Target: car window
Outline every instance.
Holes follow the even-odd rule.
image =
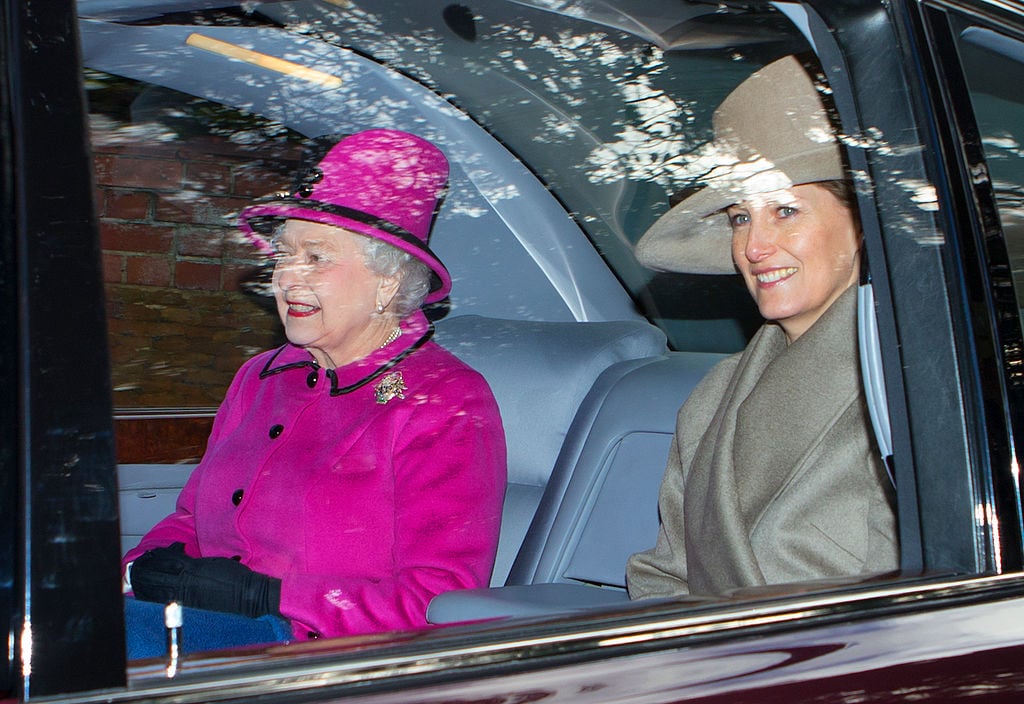
[[[889,697],[908,692],[999,695],[1015,685],[1019,619],[1005,618],[1021,590],[1020,532],[1001,528],[1020,508],[1015,450],[997,420],[1014,404],[1002,382],[1018,382],[1022,351],[993,330],[1019,327],[1022,289],[1020,35],[959,24],[959,42],[931,42],[939,19],[948,32],[959,3],[798,2],[451,0],[78,0],[78,36],[68,33],[76,0],[50,0],[54,8],[4,0],[10,32],[0,39],[4,230],[0,267],[12,339],[2,356],[6,438],[0,493],[8,547],[0,561],[0,611],[9,619],[8,663],[0,690],[13,699],[137,700],[465,701],[751,699]],[[510,589],[446,593],[484,601],[477,616],[429,617],[431,628],[130,662],[125,670],[121,555],[168,512],[202,454],[216,409],[241,364],[284,340],[267,279],[271,262],[237,234],[238,211],[262,196],[288,187],[312,152],[371,126],[400,128],[427,137],[449,155],[453,177],[431,243],[452,271],[453,294],[427,309],[441,343],[484,375],[502,376],[515,401],[502,417],[512,452],[531,461],[551,449],[539,482],[509,482],[505,506],[532,499],[536,509],[515,516],[521,550],[494,580]],[[632,246],[694,183],[689,152],[709,139],[711,109],[743,79],[782,55],[818,51],[843,126],[875,288],[857,302],[879,324],[859,331],[880,347],[892,428],[902,559],[895,573],[630,603],[624,591],[623,556],[656,541],[658,488],[682,401],[713,366],[745,344],[760,321],[739,278],[656,273],[637,264]],[[349,493],[331,474],[301,499],[328,512]],[[425,516],[435,533],[464,548],[473,531]],[[228,517],[255,492],[231,484],[215,510]],[[750,415],[776,420],[792,389],[781,389]],[[348,511],[349,531],[329,522],[326,545],[368,532]],[[400,375],[374,388],[385,405],[407,392]],[[318,593],[339,610],[360,608],[331,583]],[[833,515],[843,483],[826,480],[830,499],[805,503]],[[286,428],[260,419],[247,426],[275,441]],[[524,618],[488,619],[518,596]],[[301,393],[325,379],[302,362]],[[458,411],[429,426],[445,430],[465,420]],[[975,109],[962,91],[961,58]],[[89,144],[82,143],[84,85]],[[982,140],[957,129],[978,124]],[[154,620],[157,644],[169,634]]]
[[[103,258],[113,396],[117,420],[118,456],[122,462],[193,462],[201,456],[213,413],[237,367],[248,358],[283,341],[279,320],[265,294],[267,262],[238,235],[234,214],[277,182],[284,185],[299,165],[302,136],[257,115],[155,84],[88,68],[85,77]]]
[[[636,240],[693,178],[680,157],[709,138],[711,109],[750,71],[781,53],[807,48],[801,33],[780,13],[767,8],[747,13],[694,7],[649,25],[495,0],[473,7],[425,2],[408,7],[371,0],[347,4],[282,2],[202,10],[171,2],[151,11],[137,4],[80,0],[79,9],[103,251],[119,459],[123,462],[188,462],[201,456],[214,410],[241,361],[280,342],[282,332],[267,290],[267,263],[236,233],[235,216],[248,201],[287,186],[311,144],[370,127],[398,127],[424,133],[448,151],[456,167],[431,244],[454,274],[453,294],[436,316],[470,314],[543,321],[648,319],[665,330],[674,349],[728,353],[741,349],[760,321],[739,278],[657,273],[638,265],[631,250]]]
[[[978,125],[992,187],[995,193],[999,217],[1008,248],[1019,307],[1024,311],[1024,42],[986,28],[966,26],[960,35],[965,74],[971,91],[971,98]]]
[[[216,407],[224,393],[218,370],[229,373],[254,352],[271,347],[280,336],[273,315],[260,296],[264,268],[258,252],[239,238],[233,215],[274,182],[285,182],[297,167],[301,148],[298,134],[242,111],[156,85],[88,69],[84,78],[89,102],[97,203],[103,245],[115,404],[119,407]]]
[[[237,234],[237,213],[254,199],[288,186],[310,153],[345,134],[376,126],[406,129],[428,137],[446,151],[453,165],[452,181],[431,244],[453,273],[453,294],[427,313],[438,320],[474,315],[518,322],[654,322],[678,351],[726,353],[742,349],[760,321],[739,277],[661,274],[639,266],[632,249],[642,234],[698,176],[686,156],[710,139],[712,110],[742,79],[779,56],[810,48],[801,31],[770,4],[735,10],[704,3],[665,5],[656,23],[536,2],[486,0],[467,7],[437,2],[399,3],[371,0],[345,2],[197,3],[121,4],[112,0],[79,0],[80,24],[103,254],[119,464],[181,476],[163,465],[190,466],[201,457],[211,418],[237,368],[252,355],[282,343],[282,330],[268,286],[268,262]],[[653,443],[649,469],[660,476],[665,450]],[[178,488],[170,480],[152,493],[172,502]],[[647,518],[657,521],[653,502]]]

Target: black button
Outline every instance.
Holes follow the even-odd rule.
[[[319,376],[318,371],[314,370],[309,373],[306,380],[307,386],[310,388],[314,388],[318,381]]]
[[[240,562],[242,559],[243,558],[239,555],[233,555],[231,558],[232,560]]]
[[[322,635],[318,632],[314,631],[310,631],[306,634],[310,640],[314,640],[319,639]]]
[[[275,439],[279,437],[282,433],[284,429],[284,426],[280,424],[275,424],[270,428],[269,432],[269,436],[271,439]]]
[[[231,499],[234,505],[237,506],[240,504],[244,495],[244,491],[241,489],[237,489],[233,494]]]

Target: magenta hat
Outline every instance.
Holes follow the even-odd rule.
[[[273,251],[268,238],[283,219],[301,219],[335,226],[387,242],[424,262],[434,274],[426,304],[446,298],[451,288],[451,277],[444,265],[429,248],[427,243],[434,218],[445,193],[449,171],[447,159],[437,147],[419,137],[397,130],[374,129],[353,134],[336,143],[319,162],[300,177],[300,183],[292,193],[280,192],[245,208],[240,215],[241,230],[263,251]]]

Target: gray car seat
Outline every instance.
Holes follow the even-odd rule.
[[[488,380],[500,408],[508,447],[508,480],[499,545],[491,586],[504,584],[547,487],[578,409],[603,371],[622,361],[662,354],[666,348],[664,333],[644,321],[577,323],[518,321],[475,316],[462,316],[438,322],[436,340],[482,374]]]
[[[460,316],[437,322],[436,340],[483,374],[490,384],[501,410],[508,446],[508,480],[498,554],[491,584],[503,585],[543,495],[570,426],[579,406],[603,371],[621,361],[661,354],[666,350],[665,334],[643,320],[589,323],[516,321],[477,316]],[[118,469],[122,554],[138,543],[145,531],[173,510],[176,498],[194,465],[136,465],[120,465]]]
[[[706,372],[725,355],[673,352],[654,358],[622,362],[606,369],[583,402],[565,440],[543,498],[503,588],[452,591],[438,596],[429,604],[428,619],[435,624],[507,616],[524,616],[568,611],[625,601],[625,562],[631,553],[653,546],[658,528],[657,498],[678,409]]]

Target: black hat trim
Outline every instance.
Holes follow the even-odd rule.
[[[291,199],[282,201],[278,196],[270,199],[292,207],[302,208],[346,218],[388,233],[428,255],[431,260],[446,271],[448,270],[440,260],[424,242],[404,228],[384,219],[362,211],[343,206],[307,199]],[[249,218],[252,228],[269,236],[273,227],[272,223],[284,219],[288,219],[289,215],[269,215]],[[432,270],[431,291],[441,288],[441,278]]]

